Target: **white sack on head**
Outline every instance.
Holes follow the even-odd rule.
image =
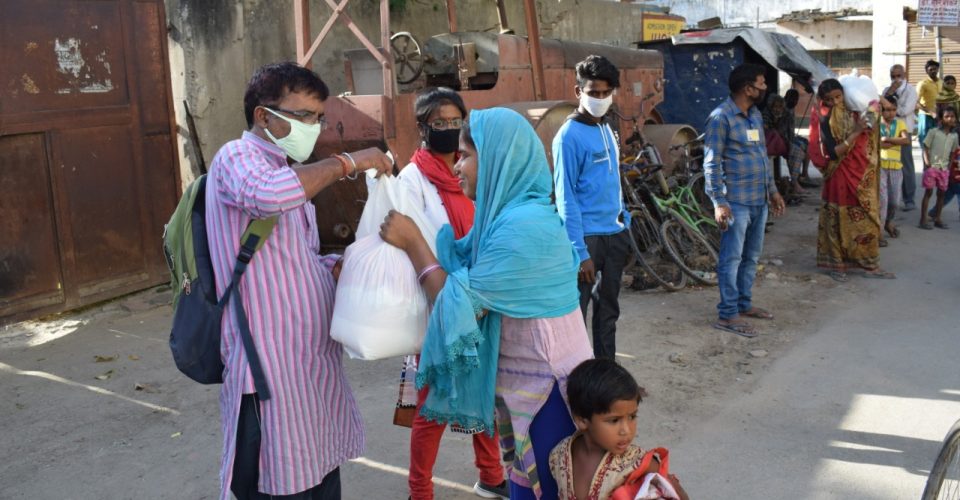
[[[838,80],[843,88],[845,105],[849,110],[857,112],[864,112],[874,103],[879,101],[879,93],[876,86],[870,78],[866,76],[857,74],[855,71],[850,74],[841,76]]]

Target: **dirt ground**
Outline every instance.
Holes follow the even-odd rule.
[[[82,311],[6,327],[0,333],[0,412],[4,439],[0,440],[0,498],[212,498],[217,496],[220,446],[218,386],[199,386],[176,372],[166,344],[170,317],[169,290],[160,287]],[[623,290],[618,335],[619,358],[650,393],[642,405],[637,442],[643,446],[674,444],[690,429],[717,412],[731,395],[749,391],[772,363],[802,337],[814,332],[844,294],[857,287],[854,282],[838,290],[834,281],[814,269],[814,247],[818,202],[812,193],[804,205],[794,206],[770,228],[754,293],[756,304],[777,314],[774,321],[754,321],[762,335],[752,340],[711,328],[718,296],[716,289],[691,287],[676,293]],[[373,362],[347,361],[347,371],[365,419],[368,445],[364,457],[343,465],[344,498],[405,498],[409,430],[391,425],[400,359]],[[475,498],[469,491],[476,479],[468,437],[447,433],[435,469],[438,498]]]

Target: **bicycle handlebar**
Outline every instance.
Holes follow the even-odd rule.
[[[701,134],[694,139],[684,143],[674,145],[669,148],[670,152],[680,149],[685,148],[691,145],[702,143],[704,140],[705,134]]]
[[[662,164],[625,164],[629,166],[623,170],[627,171],[634,170],[635,171],[646,180],[662,170],[665,166]]]

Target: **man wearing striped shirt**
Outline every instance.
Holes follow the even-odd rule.
[[[704,165],[706,191],[714,203],[716,220],[723,232],[721,240],[717,271],[721,298],[717,307],[719,320],[714,324],[716,328],[746,337],[756,337],[756,330],[741,317],[772,319],[772,314],[752,305],[752,290],[757,264],[762,248],[769,203],[776,217],[784,212],[785,204],[775,185],[766,149],[762,116],[756,105],[764,100],[766,91],[765,68],[759,65],[743,64],[733,69],[727,82],[732,95],[708,116],[705,128]]]
[[[324,103],[330,92],[316,73],[291,63],[266,65],[256,71],[245,90],[244,109],[248,127],[241,138],[223,145],[212,163],[206,187],[206,224],[218,295],[222,295],[229,282],[243,232],[251,220],[279,216],[272,234],[253,258],[239,288],[270,395],[268,400],[257,395],[233,311],[223,313],[221,356],[225,365],[220,401],[224,443],[220,470],[221,498],[229,498],[231,490],[238,499],[283,498],[340,498],[339,466],[343,461],[361,455],[364,445],[363,423],[341,365],[342,347],[328,336],[335,287],[334,258],[321,258],[314,206],[309,200],[337,180],[363,170],[389,171],[392,162],[375,147],[303,165],[310,156],[323,124]]]

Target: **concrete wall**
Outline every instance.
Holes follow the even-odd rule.
[[[195,119],[204,157],[208,165],[223,143],[238,137],[245,128],[241,98],[247,81],[256,68],[266,63],[296,59],[292,0],[165,0],[168,21],[171,70],[177,121],[181,130],[179,142],[184,183],[194,179],[194,152],[189,140],[182,101],[186,100]],[[542,37],[595,42],[626,46],[639,39],[641,5],[603,0],[552,0],[537,3]],[[363,48],[344,25],[337,23],[312,60],[313,67],[337,95],[346,89],[343,50]],[[392,13],[391,31],[409,31],[420,40],[448,31],[445,3],[441,0],[416,1],[410,0],[405,11]],[[492,0],[457,0],[458,31],[495,31],[499,29],[495,7]],[[379,0],[352,0],[347,10],[362,32],[376,44],[379,37]],[[520,0],[507,0],[508,21],[517,34],[526,34],[524,12]],[[313,0],[311,4],[311,32],[316,36],[332,12],[323,1]]]
[[[707,18],[720,17],[726,25],[752,25],[777,18],[790,12],[818,8],[826,12],[852,8],[867,11],[873,8],[874,0],[701,0],[654,0],[650,3],[663,7],[669,7],[672,14],[683,16],[692,24]]]
[[[204,156],[208,165],[221,145],[239,136],[245,128],[242,101],[246,81],[256,67],[269,62],[294,59],[295,47],[292,26],[292,0],[166,0],[172,84],[178,126],[182,176],[185,184],[194,178],[194,150],[189,140],[182,101],[186,101],[195,119]]]
[[[804,48],[811,51],[824,50],[859,49],[870,48],[873,44],[873,36],[872,23],[871,19],[861,20],[832,19],[806,23],[792,22],[786,22],[778,23],[777,32],[795,36]]]
[[[890,84],[888,68],[896,63],[906,65],[907,33],[907,22],[903,20],[902,11],[904,6],[916,9],[918,5],[918,0],[875,0],[875,6],[873,10],[873,45],[872,62],[874,70],[873,76],[878,88],[884,88]]]

